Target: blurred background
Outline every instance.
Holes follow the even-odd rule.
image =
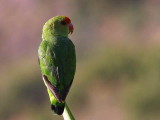
[[[60,117],[53,115],[50,109],[50,105],[47,92],[42,80],[37,58],[37,53],[38,47],[41,41],[41,33],[43,25],[49,18],[58,15],[64,15],[70,17],[75,29],[73,33],[70,37],[76,46],[77,56],[77,69],[74,81],[67,98],[68,104],[72,110],[77,120],[160,120],[160,35],[160,0],[118,0],[71,0],[67,1],[49,0],[0,0],[0,86],[0,120],[62,120],[61,115]]]

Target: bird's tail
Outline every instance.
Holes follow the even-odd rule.
[[[65,104],[66,103],[62,103],[58,105],[52,105],[51,103],[51,107],[52,111],[54,111],[55,114],[62,115],[64,110]]]

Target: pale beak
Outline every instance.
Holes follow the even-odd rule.
[[[72,23],[69,23],[69,33],[71,33],[72,34],[74,29]]]

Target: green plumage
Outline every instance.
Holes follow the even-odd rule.
[[[40,67],[44,82],[47,88],[49,95],[51,103],[52,109],[57,114],[61,115],[63,112],[65,104],[65,99],[67,95],[73,80],[75,72],[76,66],[76,60],[75,49],[74,45],[70,39],[68,37],[69,32],[69,28],[67,24],[63,26],[62,21],[66,20],[65,19],[65,16],[59,16],[52,18],[46,22],[43,28],[42,39],[43,39],[39,47],[38,54]]]

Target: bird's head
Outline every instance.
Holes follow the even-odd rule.
[[[69,32],[70,33],[72,34],[73,32],[73,26],[70,19],[68,17],[64,16],[58,16],[54,17],[48,20],[45,24],[43,28],[43,35],[48,35],[46,34],[50,35],[48,34],[55,35],[68,36]]]

